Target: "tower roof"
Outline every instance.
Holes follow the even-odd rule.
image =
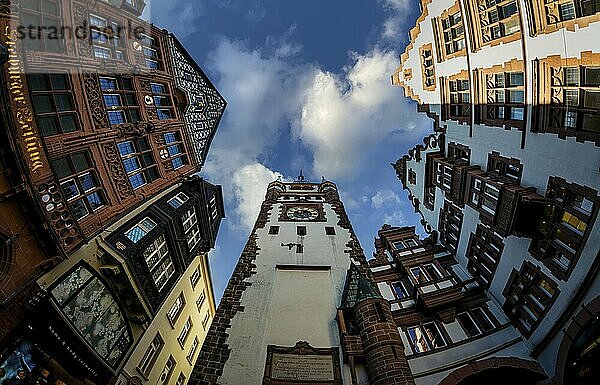
[[[383,298],[378,289],[371,280],[362,273],[354,263],[352,263],[347,273],[346,282],[342,298],[341,308],[351,308],[362,301],[370,299],[379,299]]]

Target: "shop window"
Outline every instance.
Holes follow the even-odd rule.
[[[23,32],[26,37],[22,40],[25,51],[42,51],[54,53],[64,52],[64,40],[60,35],[62,25],[61,7],[59,2],[55,0],[27,0],[20,3],[21,8],[20,10],[21,24],[24,28]],[[53,32],[58,30],[58,35]]]
[[[462,226],[463,214],[460,208],[454,206],[451,202],[445,201],[443,210],[440,213],[440,217],[438,229],[440,234],[440,242],[454,255],[456,252],[458,245]]]
[[[158,172],[153,158],[152,151],[147,138],[139,138],[134,140],[130,140],[118,143],[117,146],[130,182],[133,189],[137,189],[153,181],[158,178]]]
[[[447,340],[441,332],[436,322],[426,322],[421,324],[406,328],[406,333],[414,353],[422,353],[448,346]]]
[[[50,161],[53,170],[59,181],[62,190],[72,213],[76,220],[80,220],[98,211],[106,205],[105,193],[100,184],[97,175],[87,152],[80,152],[61,158]]]
[[[503,293],[506,299],[503,308],[505,312],[524,336],[529,337],[545,316],[559,294],[559,290],[556,283],[540,271],[541,270],[525,260],[519,272],[514,268],[508,281]]]
[[[504,244],[501,238],[494,234],[491,229],[479,224],[475,233],[471,234],[467,254],[468,263],[467,268],[476,280],[485,287],[489,287],[494,275],[501,256],[503,252]]]
[[[482,308],[479,307],[457,314],[457,319],[468,338],[478,336],[488,332],[494,330],[495,326],[492,320],[494,318]]]
[[[52,297],[65,317],[79,333],[82,340],[93,348],[95,352],[114,368],[119,365],[132,344],[129,325],[117,302],[103,282],[85,267],[81,265],[58,283],[51,291]]]
[[[599,200],[595,190],[567,182],[562,178],[550,177],[546,197],[552,199],[553,203],[547,205],[542,217],[538,221],[538,229],[540,236],[533,239],[529,250],[532,255],[543,262],[553,272],[554,276],[560,279],[567,279],[582,251],[588,230],[588,226],[592,223],[597,213]]]
[[[31,74],[27,76],[34,111],[40,134],[45,137],[60,134],[66,134],[81,130],[71,84],[70,77],[65,74]]]

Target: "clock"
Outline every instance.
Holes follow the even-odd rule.
[[[292,220],[305,221],[311,221],[317,219],[319,215],[319,213],[317,209],[313,207],[307,207],[298,206],[292,207],[287,209],[286,214],[287,218]]]

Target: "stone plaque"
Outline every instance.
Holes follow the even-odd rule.
[[[271,378],[276,380],[317,381],[334,381],[334,371],[333,356],[317,355],[308,355],[288,354],[274,353],[272,357],[272,365]]]
[[[338,348],[314,348],[304,341],[300,341],[293,347],[285,347],[269,345],[267,351],[267,357],[263,384],[276,385],[297,385],[301,384],[320,385],[342,385]]]

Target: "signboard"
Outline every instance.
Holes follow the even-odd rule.
[[[267,351],[267,357],[263,384],[276,385],[308,384],[315,385],[342,385],[339,358],[339,352],[338,348],[313,348],[308,342],[300,341],[293,347],[285,347],[269,345]]]

